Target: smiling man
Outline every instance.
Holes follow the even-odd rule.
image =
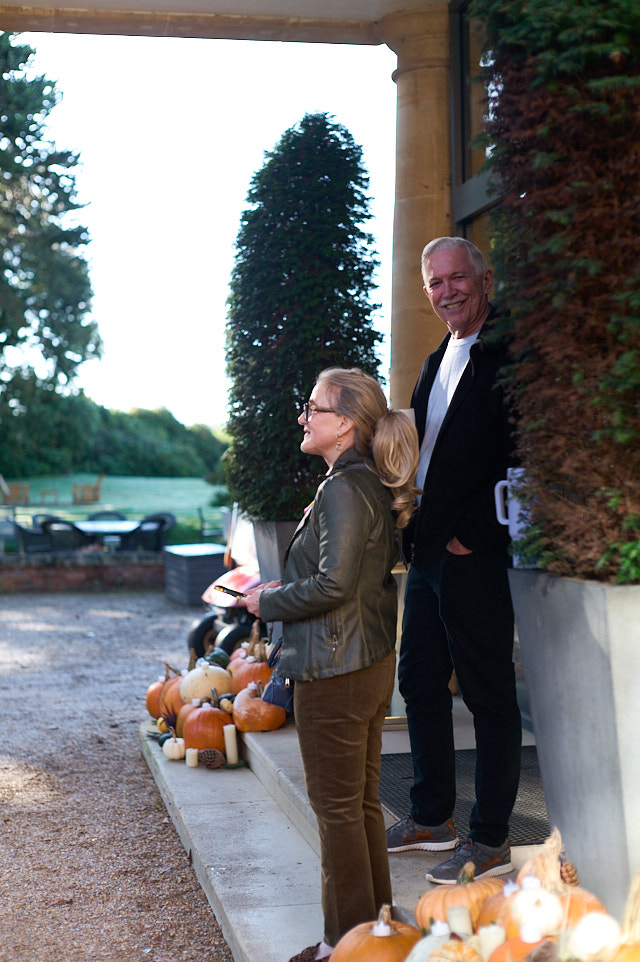
[[[510,416],[498,379],[498,372],[508,359],[503,348],[485,338],[496,312],[489,299],[493,276],[480,250],[462,238],[444,237],[430,242],[421,255],[424,290],[435,312],[449,329],[441,345],[423,364],[411,399],[421,446],[417,485],[424,490],[405,535],[405,553],[411,565],[407,580],[398,680],[405,701],[414,772],[410,813],[386,832],[389,852],[417,849],[436,852],[455,849],[453,856],[426,874],[431,882],[454,884],[463,865],[470,860],[476,865],[476,877],[504,874],[512,870],[507,826],[516,797],[520,771],[521,731],[513,662],[514,621],[507,576],[509,562],[507,529],[496,521],[493,487],[513,464]],[[454,667],[464,702],[473,714],[476,740],[476,797],[466,841],[459,843],[453,821],[456,790],[450,675]]]

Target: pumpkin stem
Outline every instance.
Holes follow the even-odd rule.
[[[457,878],[457,885],[468,884],[474,880],[475,872],[475,867],[474,863],[469,861],[470,862],[465,863]]]
[[[165,666],[167,681],[171,674],[178,675],[182,674],[181,670],[174,667],[170,665],[167,661],[162,661]]]
[[[389,904],[383,904],[380,910],[377,922],[374,925],[371,931],[372,935],[379,937],[387,937],[391,935],[393,930],[391,925],[392,919],[391,912],[391,908]]]

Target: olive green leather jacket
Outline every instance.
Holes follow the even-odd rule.
[[[319,679],[362,669],[385,657],[396,647],[397,587],[391,571],[399,556],[389,493],[374,472],[374,464],[351,448],[338,458],[326,479],[319,485],[314,502],[297,528],[285,555],[283,586],[263,590],[260,599],[261,620],[283,622],[283,639],[279,667],[282,673],[295,680]]]

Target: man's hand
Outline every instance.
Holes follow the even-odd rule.
[[[473,553],[471,549],[465,548],[455,535],[446,546],[446,550],[455,555],[467,555]]]

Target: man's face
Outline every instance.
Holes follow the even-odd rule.
[[[464,248],[458,247],[435,252],[426,262],[424,272],[425,292],[435,312],[444,322],[454,338],[466,337],[479,331],[489,312],[488,295],[492,286],[493,272],[489,269],[478,275],[468,253]]]

